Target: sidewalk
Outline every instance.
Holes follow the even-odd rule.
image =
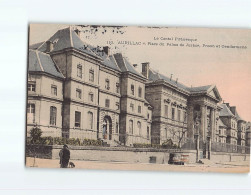
[[[115,162],[108,162],[86,161],[72,160],[77,168],[74,169],[91,169],[114,170],[131,170],[146,171],[144,170],[153,171],[173,171],[177,172],[181,171],[186,172],[210,172],[233,173],[246,173],[250,172],[250,168],[248,162],[249,161],[239,162],[227,162],[226,164],[220,163],[215,163],[214,165],[194,164],[179,165],[159,164],[134,164]],[[26,159],[26,167],[49,168],[60,168],[59,160],[49,159],[35,159],[35,165],[34,162],[34,158],[28,157]]]

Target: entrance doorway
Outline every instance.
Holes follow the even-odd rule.
[[[102,133],[103,135],[103,139],[107,139],[112,140],[112,121],[110,116],[105,116],[103,122],[103,129]]]

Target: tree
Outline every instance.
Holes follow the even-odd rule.
[[[170,137],[170,139],[174,142],[178,141],[176,142],[178,142],[178,146],[181,147],[181,143],[182,141],[185,137],[186,131],[187,133],[187,128],[184,127],[185,123],[184,121],[183,124],[182,128],[175,128],[168,126],[165,128],[168,130]]]
[[[36,125],[30,130],[31,142],[33,144],[38,144],[40,142],[42,134],[42,130]]]

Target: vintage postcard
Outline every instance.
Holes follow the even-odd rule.
[[[27,167],[52,168],[99,169],[171,171],[222,172],[248,173],[250,169],[251,111],[250,107],[251,93],[250,87],[251,81],[251,30],[241,29],[194,28],[86,25],[46,24],[29,24],[29,41],[27,69],[27,111],[26,147],[25,158]]]

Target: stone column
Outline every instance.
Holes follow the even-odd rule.
[[[187,129],[188,127],[187,136],[189,138],[193,138],[194,134],[194,114],[193,109],[194,109],[193,105],[188,105],[187,114]]]
[[[211,137],[209,136],[207,137],[208,147],[208,155],[207,156],[210,161],[211,155]]]
[[[210,126],[211,134],[211,141],[215,141],[215,137],[216,131],[215,133],[216,129],[216,118],[215,113],[216,115],[215,110],[216,109],[211,109],[211,122]]]
[[[206,119],[207,115],[206,116],[206,111],[207,107],[205,105],[201,105],[201,124],[200,133],[199,131],[200,136],[204,143],[206,140],[206,134],[205,136],[206,128],[206,121],[207,123]]]

